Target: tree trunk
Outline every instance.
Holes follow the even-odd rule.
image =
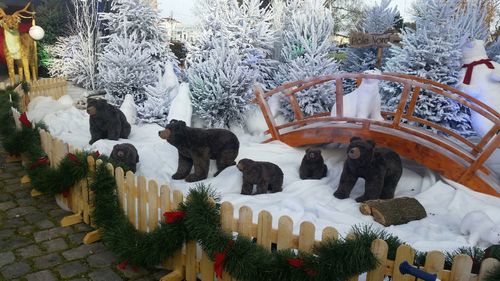
[[[360,212],[365,215],[372,215],[375,221],[385,226],[404,224],[414,220],[418,220],[426,217],[426,212],[424,208],[415,198],[403,197],[401,198],[397,198],[385,200],[370,200],[365,202],[360,205]]]

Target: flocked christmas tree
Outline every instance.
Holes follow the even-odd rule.
[[[190,83],[193,109],[197,116],[204,120],[209,127],[228,127],[232,124],[240,124],[243,122],[244,114],[249,103],[253,96],[251,89],[254,81],[253,74],[255,72],[242,63],[243,57],[234,49],[229,47],[229,43],[223,38],[218,38],[213,40],[214,48],[208,54],[204,61],[194,64],[187,70],[187,75]]]
[[[472,1],[468,1],[466,8],[461,7],[461,0],[421,0],[416,2],[414,6],[416,30],[406,28],[403,32],[401,46],[394,46],[390,49],[392,56],[387,62],[384,70],[390,72],[396,72],[414,75],[449,85],[457,84],[458,73],[461,67],[461,47],[469,37],[476,38],[483,38],[488,34],[481,11]],[[438,123],[464,135],[472,134],[468,109],[453,101],[443,96],[429,93],[424,91],[417,101],[414,114],[418,117]],[[397,106],[401,93],[401,89],[390,84],[384,86],[383,106],[393,111]]]
[[[497,37],[495,40],[488,45],[487,46],[487,53],[489,58],[496,61],[496,62],[500,62],[500,37]]]
[[[202,118],[211,126],[229,126],[230,120],[240,125],[247,107],[252,97],[251,86],[257,82],[267,87],[271,87],[277,63],[271,58],[275,40],[275,31],[272,26],[273,17],[270,10],[260,7],[260,0],[243,0],[240,5],[237,0],[223,1],[219,0],[215,1],[198,1],[197,8],[198,17],[200,21],[200,35],[189,49],[187,61],[189,68],[187,73],[190,83],[192,99],[195,114]],[[216,66],[228,66],[239,73],[230,73],[225,70],[211,69]],[[217,104],[213,100],[220,100],[230,94],[230,101]],[[239,87],[233,87],[232,84],[238,82],[234,79],[241,79]],[[219,89],[231,89],[230,93],[222,93]],[[212,73],[202,73],[202,71],[211,71]],[[230,85],[226,85],[227,81],[231,81]]]
[[[391,0],[382,0],[381,2],[365,9],[363,13],[364,15],[361,22],[358,25],[357,31],[366,33],[379,34],[385,33],[392,29],[400,17],[398,9],[389,7]],[[348,72],[361,72],[365,70],[376,68],[377,58],[377,48],[349,48],[347,52],[347,58],[342,61],[342,69]],[[388,56],[388,52],[383,50],[382,66]]]
[[[283,16],[288,18],[283,20],[284,24],[283,37],[283,44],[281,50],[281,62],[276,78],[277,84],[281,84],[289,81],[293,81],[310,77],[331,74],[337,71],[338,67],[335,61],[330,57],[328,52],[332,45],[330,38],[333,28],[333,22],[330,11],[324,7],[322,1],[317,1],[313,3],[305,1],[292,0],[287,3]],[[333,83],[324,83],[296,94],[297,99],[300,106],[305,115],[312,115],[319,112],[324,112],[330,110],[335,100],[335,96],[332,91]],[[293,114],[291,107],[286,99],[282,99],[282,110],[286,117],[291,118]]]
[[[101,87],[106,90],[106,97],[109,102],[119,106],[122,102],[126,94],[131,94],[137,107],[137,121],[149,123],[154,122],[161,124],[166,121],[171,94],[167,88],[158,80],[165,75],[167,66],[171,63],[178,72],[177,61],[169,47],[165,29],[161,26],[159,15],[148,5],[139,0],[117,0],[112,2],[111,12],[100,14],[105,26],[104,30],[106,35],[101,40],[107,43],[100,57],[99,70],[99,79]]]

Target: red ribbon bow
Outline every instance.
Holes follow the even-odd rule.
[[[75,154],[69,153],[68,152],[67,156],[70,160],[79,165],[81,164],[78,158]]]
[[[20,115],[19,120],[25,127],[30,128],[32,127],[32,125],[28,118],[27,119],[27,115],[26,112],[24,112]]]
[[[44,156],[46,157],[41,157],[33,163],[31,164],[30,169],[31,170],[32,170],[39,166],[43,165],[47,165],[49,164],[49,160],[48,157]]]
[[[185,217],[186,213],[182,211],[174,211],[172,212],[165,212],[163,215],[165,218],[167,224],[170,224]]]
[[[234,242],[233,240],[229,240],[227,245],[223,252],[219,252],[215,253],[214,269],[217,278],[222,278],[223,271],[223,267],[222,266],[226,256],[228,250],[234,246]]]
[[[463,82],[464,84],[469,85],[471,80],[472,75],[474,66],[482,64],[486,64],[486,66],[490,69],[494,69],[494,67],[492,63],[490,62],[493,60],[489,59],[482,59],[480,60],[471,62],[471,63],[462,65],[462,68],[467,68],[465,76]]]
[[[288,258],[287,261],[291,266],[298,268],[303,266],[304,265],[304,261],[302,259],[296,258]],[[317,275],[319,273],[313,269],[309,268],[303,268],[303,271],[307,274],[311,276]]]

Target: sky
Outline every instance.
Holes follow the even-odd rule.
[[[176,19],[185,24],[193,24],[196,22],[196,18],[194,14],[194,5],[197,0],[158,0],[158,5],[160,10],[163,17],[168,17],[172,16]],[[411,3],[415,0],[392,0],[392,5],[397,6],[400,11],[402,16],[406,19],[408,19],[408,11],[411,6]],[[366,4],[375,2],[372,0],[364,0]],[[380,0],[376,1],[380,3]]]

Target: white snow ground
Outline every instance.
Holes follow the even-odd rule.
[[[235,207],[235,218],[240,207],[246,205],[253,209],[255,223],[259,211],[266,210],[272,213],[274,228],[280,216],[289,215],[295,223],[294,232],[298,234],[300,222],[309,221],[317,226],[316,237],[320,239],[322,228],[333,225],[343,236],[356,224],[371,224],[383,228],[370,217],[362,215],[358,210],[359,204],[353,200],[362,193],[364,184],[363,180],[358,181],[349,199],[341,200],[334,198],[333,194],[338,184],[343,162],[345,158],[345,149],[336,145],[322,146],[323,155],[329,170],[327,177],[320,180],[300,180],[298,170],[306,148],[293,148],[279,142],[261,144],[262,136],[252,136],[241,132],[236,132],[240,141],[240,151],[237,159],[248,158],[260,161],[270,161],[280,166],[285,174],[283,192],[278,193],[249,196],[240,195],[242,181],[241,174],[234,165],[226,169],[214,179],[215,164],[212,160],[209,176],[203,183],[210,184],[222,197],[222,201],[230,201]],[[396,197],[413,196],[421,202],[428,214],[427,218],[402,225],[384,228],[389,232],[395,234],[418,250],[424,251],[435,250],[453,250],[462,246],[468,246],[467,237],[460,233],[460,220],[471,210],[482,210],[489,215],[495,223],[500,224],[500,199],[475,192],[450,181],[439,180],[431,171],[405,160],[405,169],[396,191]],[[31,102],[28,117],[43,121],[47,124],[52,135],[59,138],[75,147],[87,150],[98,150],[102,153],[109,155],[115,144],[125,142],[131,143],[137,148],[141,160],[137,168],[137,175],[143,175],[148,179],[154,179],[160,184],[169,184],[172,188],[181,190],[185,195],[194,183],[189,184],[182,180],[170,180],[177,167],[177,149],[158,137],[158,131],[163,128],[155,124],[133,125],[130,137],[119,141],[99,140],[91,146],[87,143],[90,139],[88,115],[85,111],[61,105],[50,98],[38,97]]]

